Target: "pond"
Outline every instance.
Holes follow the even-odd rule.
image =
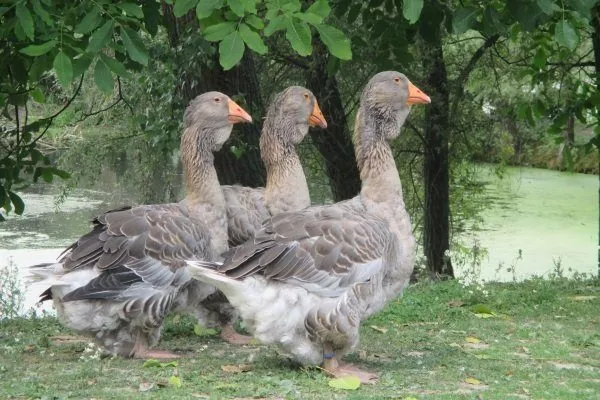
[[[490,205],[483,215],[484,221],[480,230],[461,235],[460,241],[469,247],[476,243],[488,251],[481,261],[481,276],[487,280],[504,280],[521,279],[533,275],[546,275],[554,270],[557,263],[567,273],[575,271],[585,273],[596,273],[598,226],[598,176],[577,174],[530,168],[508,168],[503,179],[497,178],[492,167],[482,166],[480,170],[481,178],[488,182],[486,188]],[[36,185],[23,194],[27,209],[22,217],[11,215],[5,223],[0,224],[0,265],[6,265],[10,262],[17,266],[20,280],[24,282],[25,266],[55,261],[64,248],[89,229],[89,221],[96,215],[106,210],[130,203],[126,189],[113,188],[108,192],[76,189],[56,211],[55,200],[58,188],[48,185]],[[37,295],[45,289],[34,285],[26,291],[25,311],[35,304]],[[457,273],[463,273],[466,268],[457,266]],[[514,274],[506,270],[514,266]]]
[[[477,244],[488,251],[481,264],[481,277],[487,280],[519,280],[533,275],[546,276],[560,269],[567,276],[574,272],[597,274],[599,219],[599,178],[595,175],[580,174],[533,168],[508,168],[501,179],[495,175],[493,166],[481,166],[479,172],[481,179],[487,182],[486,189],[490,205],[483,213],[482,229],[464,234],[459,239],[468,247]]]

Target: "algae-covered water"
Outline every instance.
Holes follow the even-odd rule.
[[[599,219],[599,176],[530,168],[507,168],[501,180],[490,166],[482,166],[479,172],[481,179],[487,182],[486,189],[489,201],[488,207],[483,213],[483,222],[479,231],[471,231],[461,236],[461,241],[471,247],[477,240],[482,248],[486,249],[488,254],[482,261],[481,277],[487,280],[518,280],[534,275],[547,275],[561,269],[566,276],[575,272],[597,274]]]
[[[487,280],[503,280],[522,279],[532,275],[546,275],[554,270],[558,262],[566,274],[574,272],[596,273],[597,259],[598,217],[598,176],[577,174],[530,168],[508,168],[502,180],[496,176],[492,167],[483,166],[480,170],[481,178],[488,182],[486,188],[490,206],[483,214],[484,221],[480,230],[462,234],[459,240],[469,247],[476,241],[489,252],[481,263],[481,276]],[[61,251],[89,229],[89,221],[101,212],[129,203],[125,191],[109,191],[75,190],[57,210],[55,204],[57,189],[48,185],[38,185],[21,194],[26,204],[26,210],[23,216],[9,216],[8,221],[0,224],[0,265],[6,265],[11,262],[18,267],[20,279],[24,281],[25,267],[34,264],[54,261]],[[41,287],[29,287],[26,293],[25,310],[32,306]],[[506,271],[513,266],[515,273]],[[459,274],[461,268],[455,265]]]

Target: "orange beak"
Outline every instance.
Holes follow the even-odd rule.
[[[327,123],[318,105],[318,102],[315,100],[313,108],[312,113],[309,118],[308,122],[310,127],[314,127],[318,126],[323,129],[327,128]]]
[[[252,119],[250,115],[236,103],[233,100],[229,99],[228,102],[229,113],[228,118],[229,122],[233,124],[243,122],[247,122],[251,123]]]
[[[414,85],[410,81],[408,86],[409,94],[407,102],[408,105],[419,104],[427,104],[431,103],[430,97],[423,92]]]

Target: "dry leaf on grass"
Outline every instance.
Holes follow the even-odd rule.
[[[472,385],[482,385],[483,383],[479,380],[473,377],[468,377],[464,379],[464,382],[469,384]]]
[[[383,327],[381,327],[374,325],[370,325],[370,328],[374,330],[384,334],[388,332],[388,329]]]
[[[477,338],[472,336],[469,336],[465,338],[465,341],[468,343],[476,344],[481,342],[481,340]]]
[[[447,305],[452,308],[461,307],[465,304],[463,301],[457,300],[452,300],[448,302]]]
[[[595,299],[598,296],[588,295],[581,295],[577,296],[572,296],[571,299],[575,301],[587,301]]]
[[[226,372],[227,373],[238,373],[247,372],[252,370],[252,366],[247,364],[240,364],[238,365],[222,365],[221,367],[222,371]]]
[[[151,390],[155,388],[155,384],[151,382],[141,382],[139,386],[139,391],[142,392],[146,392]]]

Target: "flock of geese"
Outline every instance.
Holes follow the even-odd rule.
[[[65,250],[57,262],[30,267],[32,278],[48,287],[39,299],[53,301],[61,324],[87,335],[112,354],[140,358],[170,358],[178,355],[151,348],[158,342],[165,316],[172,312],[189,314],[204,326],[220,327],[222,338],[233,344],[247,344],[251,338],[235,332],[231,324],[240,317],[251,335],[263,344],[275,344],[303,365],[320,365],[331,376],[353,375],[368,383],[376,379],[376,375],[340,360],[358,344],[360,323],[402,293],[408,283],[415,262],[415,242],[403,199],[401,183],[389,143],[397,137],[412,105],[430,103],[430,98],[399,72],[389,71],[374,74],[362,92],[353,135],[356,156],[363,189],[355,198],[330,205],[311,206],[307,182],[295,146],[303,140],[311,127],[328,127],[314,95],[304,87],[292,86],[277,95],[268,110],[260,139],[261,155],[267,171],[266,188],[219,185],[213,157],[230,136],[233,124],[253,121],[249,114],[223,93],[207,92],[193,99],[185,112],[181,148],[186,194],[179,203],[134,206],[109,211],[94,219],[92,229]]]

